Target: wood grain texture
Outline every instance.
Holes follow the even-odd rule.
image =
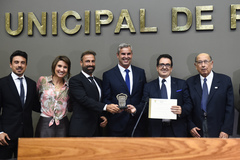
[[[18,156],[18,160],[69,160],[90,159],[99,160],[103,159],[106,160],[143,159],[154,160],[158,159],[167,160],[188,160],[192,159],[199,160],[211,160],[215,159],[228,160],[236,160],[240,159],[240,139],[228,139],[206,138],[20,138],[19,141]]]

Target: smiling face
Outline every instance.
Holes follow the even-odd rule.
[[[54,76],[56,76],[60,78],[64,78],[68,73],[68,67],[67,63],[63,62],[65,61],[60,60],[60,62],[59,60],[55,68],[55,70],[54,74],[55,72]]]
[[[27,67],[27,63],[25,58],[21,56],[15,56],[14,58],[13,56],[12,62],[10,64],[10,68],[12,69],[13,73],[14,73],[18,76],[21,77],[24,73]]]
[[[161,58],[159,61],[159,63],[157,67],[156,68],[160,77],[164,79],[168,77],[168,75],[169,77],[172,71],[171,60],[168,58]]]
[[[87,54],[82,57],[82,61],[80,61],[80,65],[81,65],[83,71],[89,75],[92,76],[93,71],[94,73],[95,67],[95,56],[91,54]]]
[[[130,47],[125,47],[127,48],[123,48],[119,50],[119,53],[117,53],[117,57],[119,61],[119,65],[123,67],[124,68],[128,68],[130,66],[132,58],[133,53],[132,52]]]
[[[200,53],[202,54],[199,54],[196,58],[195,66],[197,70],[199,73],[200,74],[204,77],[207,77],[210,73],[213,67],[213,62],[210,57],[209,54],[205,53]]]

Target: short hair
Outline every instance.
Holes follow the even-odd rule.
[[[95,52],[91,50],[88,50],[84,52],[81,54],[81,61],[82,61],[84,56],[87,55],[93,55],[95,58],[96,54]]]
[[[28,57],[28,56],[26,52],[20,50],[16,50],[15,53],[14,51],[10,57],[10,62],[12,65],[12,61],[15,56],[20,56],[26,59],[26,63],[27,65]]]
[[[168,54],[161,54],[157,59],[157,65],[156,66],[160,65],[159,64],[159,60],[162,58],[166,58],[170,59],[171,63],[171,66],[172,68],[173,64],[172,56]]]
[[[132,50],[133,52],[132,47],[130,44],[125,43],[121,43],[118,47],[117,52],[118,55],[119,53],[122,48],[126,48],[130,47],[131,48],[131,52]]]
[[[68,66],[67,80],[68,79],[69,79],[71,75],[70,73],[71,67],[71,63],[70,59],[66,56],[57,56],[52,63],[52,67],[51,68],[52,72],[52,76],[54,76],[55,72],[55,70],[56,66],[59,61],[64,61]]]
[[[195,62],[197,62],[197,57],[201,54],[203,53],[199,53],[195,58]],[[210,61],[212,61],[212,57],[207,53],[204,54],[206,54],[210,57]]]

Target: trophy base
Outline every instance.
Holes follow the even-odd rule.
[[[125,106],[118,106],[119,109],[127,109],[129,107]]]

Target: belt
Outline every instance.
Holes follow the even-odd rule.
[[[171,121],[167,122],[162,122],[162,126],[166,126],[164,127],[169,126],[171,125]]]

